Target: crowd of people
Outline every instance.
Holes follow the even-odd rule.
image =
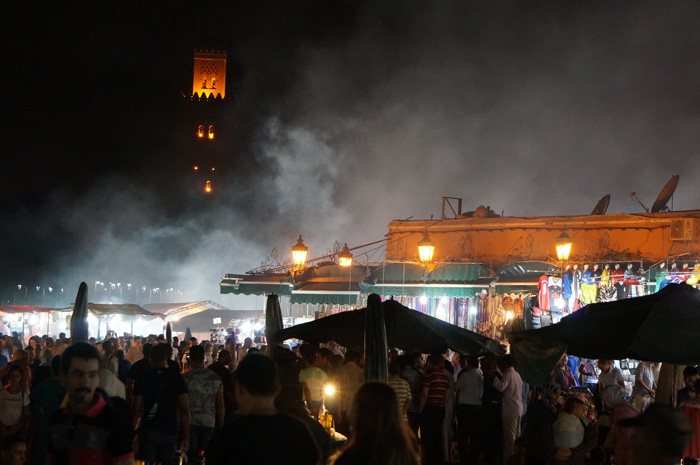
[[[546,382],[534,387],[522,381],[514,356],[472,356],[447,353],[409,354],[390,349],[387,382],[365,381],[362,354],[338,347],[334,342],[268,348],[232,337],[223,345],[195,339],[166,341],[164,336],[116,337],[72,344],[62,333],[58,338],[32,337],[23,349],[17,337],[3,337],[0,373],[4,388],[0,393],[0,465],[55,464],[209,463],[214,464],[353,464],[442,465],[449,463],[503,465],[673,465],[683,457],[700,457],[700,409],[700,387],[697,368],[688,366],[684,372],[685,386],[676,393],[675,409],[655,403],[655,373],[651,361],[637,364],[631,393],[620,370],[612,360],[581,360],[563,355]]]

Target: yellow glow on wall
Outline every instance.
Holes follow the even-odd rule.
[[[226,78],[226,69],[227,53],[224,51],[213,51],[203,50],[194,52],[194,66],[192,92],[192,97],[196,94],[201,98],[225,98]]]

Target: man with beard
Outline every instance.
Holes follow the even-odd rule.
[[[111,405],[105,393],[99,389],[101,358],[96,348],[87,343],[80,342],[72,345],[65,349],[62,354],[60,378],[67,391],[68,402],[66,406],[52,415],[49,424],[49,455],[51,464],[101,464],[130,465],[134,463],[134,455],[132,446],[133,430],[127,417]]]

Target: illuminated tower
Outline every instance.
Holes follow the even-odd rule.
[[[217,191],[221,186],[217,184],[217,174],[219,169],[230,170],[230,150],[225,149],[231,145],[231,105],[233,101],[230,95],[226,95],[227,52],[218,50],[194,50],[194,56],[191,92],[182,91],[183,103],[179,126],[180,132],[185,138],[178,145],[178,160],[187,163],[195,191],[207,194]]]
[[[195,50],[194,55],[194,66],[192,90],[192,97],[207,98],[225,98],[226,82],[226,67],[227,53],[224,51],[213,51],[203,50],[199,51]]]

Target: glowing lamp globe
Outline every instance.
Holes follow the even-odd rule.
[[[348,267],[352,265],[353,257],[352,253],[350,252],[348,248],[347,243],[345,243],[343,250],[339,253],[338,257],[340,266]]]
[[[418,249],[420,261],[424,263],[429,263],[432,261],[435,247],[429,236],[427,232],[425,232],[423,238],[418,244]]]
[[[300,235],[297,243],[292,248],[292,256],[293,262],[297,268],[301,268],[304,266],[306,258],[308,251],[308,247],[305,246],[302,239],[302,236]]]
[[[568,261],[571,250],[572,243],[571,239],[568,235],[565,228],[560,236],[556,238],[555,246],[556,246],[558,260],[563,261]]]

